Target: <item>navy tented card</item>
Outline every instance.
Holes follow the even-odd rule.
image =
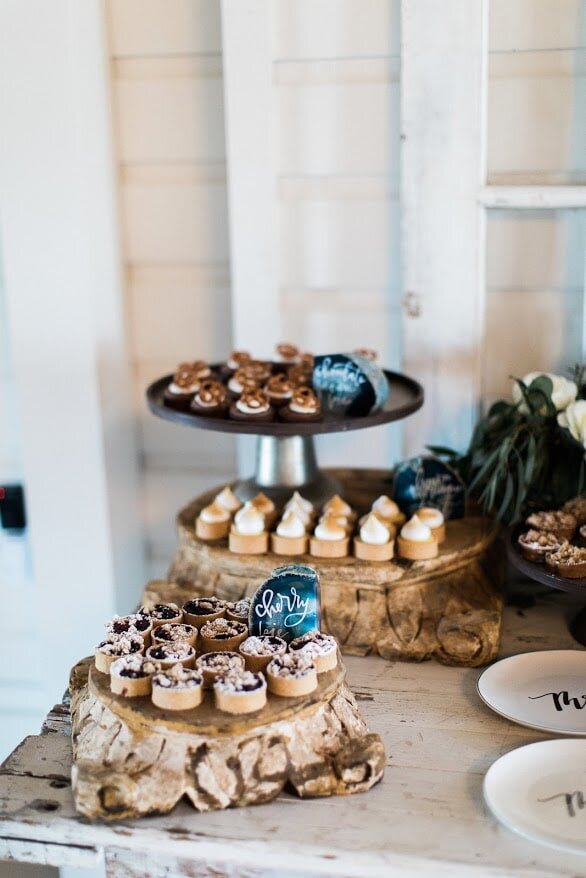
[[[380,408],[387,399],[389,391],[388,382],[382,370],[369,358],[354,353],[348,354],[340,353],[316,356],[313,373],[313,386],[320,399],[323,411],[341,414],[363,416]]]
[[[292,564],[275,568],[272,574],[257,590],[252,599],[249,617],[249,635],[275,635],[281,637],[288,642],[308,632],[320,630],[320,612],[319,575],[315,569],[307,565]]]
[[[393,500],[410,516],[421,506],[431,506],[440,509],[446,519],[462,518],[465,514],[465,490],[463,482],[457,473],[438,458],[431,456],[419,456],[403,462],[395,470],[393,493]]]

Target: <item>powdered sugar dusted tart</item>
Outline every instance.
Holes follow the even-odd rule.
[[[222,676],[230,672],[240,670],[244,670],[245,665],[243,656],[234,652],[219,652],[217,651],[204,654],[198,657],[196,661],[196,668],[201,671],[203,675],[205,688],[210,688],[213,684],[217,677]]]
[[[179,663],[164,671],[157,673],[152,679],[152,700],[155,705],[165,710],[188,710],[199,706],[203,698],[203,690],[204,686],[203,675],[199,670],[185,668]]]
[[[183,617],[182,610],[174,603],[165,604],[159,603],[154,603],[140,607],[138,614],[148,617],[152,621],[153,629],[162,624],[169,622],[180,622]]]
[[[144,650],[144,640],[141,635],[136,632],[129,632],[119,635],[111,634],[97,645],[95,651],[95,663],[96,669],[106,674],[110,674],[110,667],[117,658],[135,653],[142,653]]]
[[[290,653],[274,658],[267,667],[266,672],[268,686],[271,693],[284,697],[294,697],[308,694],[315,690],[318,683],[316,665],[309,656],[298,653]]]
[[[535,529],[532,529],[520,535],[518,539],[519,550],[526,559],[533,562],[544,562],[547,554],[557,550],[566,541],[555,534],[545,531],[540,531]]]
[[[555,534],[559,537],[567,540],[571,539],[575,532],[577,527],[577,522],[575,517],[571,513],[560,510],[552,510],[532,513],[526,520],[527,525],[532,529],[544,531]]]
[[[152,676],[162,669],[159,663],[140,654],[129,654],[116,659],[112,664],[110,670],[110,687],[112,692],[127,697],[138,697],[148,695],[151,689]]]
[[[200,647],[203,652],[226,651],[232,651],[237,649],[240,643],[244,641],[248,635],[248,628],[246,624],[237,621],[220,618],[207,622],[200,628]]]
[[[574,579],[586,577],[586,548],[577,547],[565,542],[556,551],[546,555],[545,563],[547,568],[552,572],[562,577]]]
[[[176,641],[184,641],[196,648],[198,632],[197,628],[187,623],[165,623],[157,628],[153,634],[153,643],[172,643]]]
[[[332,670],[337,666],[338,660],[338,646],[334,637],[319,632],[309,632],[291,642],[289,647],[292,654],[298,653],[298,654],[309,657],[315,664],[316,668],[318,674]]]
[[[227,604],[226,614],[226,618],[235,621],[239,621],[248,624],[251,602],[251,597],[245,597],[235,602]]]
[[[156,643],[147,650],[147,657],[155,660],[160,663],[162,669],[166,669],[178,663],[185,667],[194,667],[196,654],[194,647],[184,641],[175,641],[170,643]]]
[[[267,684],[263,674],[246,671],[233,671],[216,679],[213,686],[216,706],[220,710],[233,714],[247,714],[259,710],[266,705],[267,697]]]
[[[240,644],[239,651],[244,658],[247,669],[254,672],[263,671],[274,657],[284,655],[287,650],[287,643],[281,638],[275,635],[261,635],[259,636],[249,636]]]
[[[117,635],[135,632],[142,636],[147,645],[150,643],[150,638],[153,627],[151,619],[147,616],[138,613],[122,616],[116,615],[105,625],[107,637],[111,634]]]

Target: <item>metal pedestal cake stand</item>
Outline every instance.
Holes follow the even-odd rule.
[[[314,503],[318,503],[342,489],[336,480],[319,469],[313,439],[314,435],[370,428],[402,419],[421,408],[424,398],[423,388],[417,381],[399,373],[384,371],[389,384],[389,395],[383,407],[374,413],[363,416],[347,417],[326,413],[320,422],[295,422],[248,423],[219,417],[207,417],[170,408],[164,404],[163,395],[172,375],[163,376],[148,387],[146,395],[150,410],[158,417],[190,427],[240,435],[253,434],[257,436],[255,473],[252,477],[236,483],[235,492],[243,502],[261,491],[274,499],[280,500],[297,488]]]

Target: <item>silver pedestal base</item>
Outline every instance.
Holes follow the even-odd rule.
[[[259,436],[257,440],[256,453],[256,471],[252,478],[238,482],[235,487],[235,492],[241,501],[250,499],[261,491],[277,501],[286,500],[295,489],[299,490],[307,499],[316,504],[322,503],[335,493],[339,493],[341,489],[340,483],[318,469],[313,438],[309,436],[276,437],[272,436]]]

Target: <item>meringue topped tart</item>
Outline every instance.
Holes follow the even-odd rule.
[[[335,515],[326,513],[320,520],[316,526],[313,535],[310,539],[310,554],[316,557],[327,558],[339,558],[346,557],[349,552],[349,539],[347,529],[343,524],[338,521]]]
[[[446,537],[446,527],[443,513],[438,509],[434,507],[422,507],[416,511],[418,518],[426,524],[431,530],[438,543],[442,543]]]
[[[390,560],[393,556],[394,550],[394,541],[388,526],[373,512],[370,512],[360,526],[359,536],[354,537],[354,554],[359,559],[373,562]]]
[[[268,533],[266,529],[265,517],[262,512],[249,500],[235,515],[229,534],[229,551],[240,554],[265,554],[268,549]]]
[[[323,511],[324,515],[330,513],[336,516],[343,516],[349,519],[354,518],[356,515],[351,506],[337,494],[335,494],[324,504]]]
[[[252,498],[250,502],[264,517],[266,522],[270,525],[272,520],[274,520],[276,513],[275,503],[267,496],[264,493],[260,492]]]
[[[400,556],[409,560],[425,560],[433,558],[437,556],[439,548],[439,544],[437,540],[433,535],[431,528],[425,523],[415,514],[411,519],[404,524],[397,539],[398,551]]]
[[[196,536],[203,540],[217,540],[227,538],[230,529],[231,513],[215,499],[212,503],[202,509],[196,519],[195,526]]]
[[[406,517],[399,507],[398,504],[386,495],[381,495],[372,503],[371,511],[375,513],[384,520],[392,524],[397,525],[403,524],[406,520]]]
[[[289,511],[293,511],[302,522],[307,530],[313,518],[314,514],[313,506],[296,492],[287,502],[283,510],[283,514]]]
[[[222,506],[231,514],[236,513],[243,505],[233,492],[230,486],[226,485],[218,494],[215,498],[215,502]]]
[[[271,548],[274,553],[280,555],[301,555],[307,553],[308,543],[308,538],[304,521],[300,518],[297,511],[292,507],[285,511],[281,520],[277,526],[276,532],[271,535]]]

